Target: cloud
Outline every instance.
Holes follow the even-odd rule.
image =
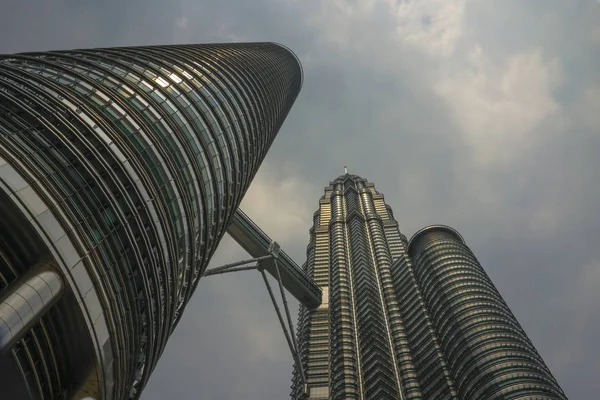
[[[570,314],[568,323],[572,324],[574,335],[565,338],[564,346],[561,347],[558,356],[561,367],[567,367],[575,361],[583,359],[588,349],[585,341],[580,340],[582,335],[589,338],[596,337],[600,334],[600,330],[597,324],[600,313],[600,305],[597,301],[597,290],[600,285],[600,259],[585,266],[575,281],[570,285],[568,293],[577,293],[575,301],[566,301],[563,299],[562,305],[568,305],[565,311]]]
[[[396,31],[400,40],[421,50],[433,56],[449,56],[454,52],[456,43],[461,37],[464,26],[463,22],[467,0],[435,0],[431,1],[419,0],[411,0],[405,1],[389,0],[396,18]]]
[[[183,16],[177,19],[176,18],[175,25],[179,28],[184,29],[188,26],[189,22],[189,20],[187,17]]]
[[[278,168],[266,161],[261,167],[260,172],[253,181],[240,206],[250,217],[256,223],[274,240],[284,243],[292,238],[297,239],[303,238],[307,239],[308,228],[312,221],[312,215],[317,206],[316,202],[312,201],[306,196],[300,195],[309,191],[310,185],[292,171],[285,171],[285,168]]]
[[[443,78],[437,85],[436,89],[440,96],[446,100],[454,111],[456,120],[462,128],[465,139],[470,145],[476,159],[484,165],[495,161],[508,162],[525,151],[529,151],[536,140],[543,140],[543,137],[537,137],[536,130],[544,120],[558,114],[561,108],[552,95],[560,82],[560,68],[558,60],[544,58],[540,51],[509,55],[502,65],[495,64],[485,55],[481,47],[476,47],[470,55],[464,72]]]
[[[600,109],[600,81],[594,85],[586,88],[583,92],[580,100],[577,106],[577,115],[585,125],[592,129],[596,127],[600,126],[600,114],[596,111]]]

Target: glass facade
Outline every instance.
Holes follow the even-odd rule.
[[[16,222],[31,225],[31,232],[20,235],[18,248],[25,252],[36,246],[39,257],[51,258],[65,278],[68,294],[11,350],[24,377],[31,375],[30,393],[45,399],[61,398],[65,393],[79,390],[98,398],[117,399],[138,397],[242,198],[302,86],[302,69],[296,57],[286,47],[271,43],[245,43],[97,49],[32,53],[0,56],[0,193],[4,211],[14,213]],[[61,308],[77,310],[95,360],[86,379],[97,382],[96,387],[72,381],[67,366],[60,367],[61,359],[70,357],[45,325],[55,324],[50,317]],[[8,254],[9,239],[1,239],[0,293],[38,260],[26,260],[18,254]],[[31,359],[34,347],[45,364],[44,374],[20,361],[20,349],[30,342],[36,343],[22,351]],[[2,222],[0,237],[11,236],[11,226]],[[52,370],[61,380],[51,380]]]
[[[457,232],[446,226],[431,226],[418,231],[409,242],[401,232],[391,210],[373,184],[355,175],[344,174],[329,184],[319,202],[319,209],[314,215],[304,270],[323,290],[323,303],[315,310],[301,306],[298,322],[298,345],[307,380],[309,399],[451,399],[460,400],[501,399],[567,399],[557,382],[473,254]],[[292,381],[292,399],[304,399],[300,374],[295,369]]]

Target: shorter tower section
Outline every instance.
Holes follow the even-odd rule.
[[[565,395],[522,328],[481,266],[458,232],[446,226],[437,225],[427,227],[416,233],[410,241],[408,252],[414,263],[414,271],[420,287],[424,302],[432,318],[435,336],[439,339],[442,353],[455,380],[459,398],[465,400],[534,398],[555,399],[566,399]]]

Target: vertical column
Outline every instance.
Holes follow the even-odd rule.
[[[456,384],[459,399],[472,400],[492,398],[525,398],[566,399],[564,394],[512,313],[473,254],[456,231],[446,226],[430,226],[416,233],[410,241],[408,252],[414,260],[415,272],[444,354]]]
[[[332,218],[329,226],[331,263],[330,278],[330,300],[331,336],[330,343],[334,344],[331,349],[330,357],[331,361],[331,399],[349,399],[360,398],[360,381],[359,360],[356,348],[355,316],[352,301],[352,286],[347,257],[342,186],[341,184],[336,184],[331,200],[331,206]]]
[[[346,226],[351,277],[356,315],[358,346],[360,354],[364,399],[399,398],[398,387],[389,334],[387,326],[383,301],[367,230],[365,226],[365,215],[361,207],[356,187],[362,182],[353,178],[347,177],[344,182],[345,190],[344,194],[346,202]]]
[[[379,199],[380,204],[377,208],[372,196],[372,191],[362,188],[360,192],[361,205],[366,217],[367,232],[374,260],[378,283],[383,301],[383,310],[386,317],[386,328],[390,343],[393,348],[393,354],[394,370],[402,398],[412,399],[421,397],[419,385],[412,361],[407,355],[409,351],[407,338],[403,322],[400,315],[400,309],[392,281],[391,270],[392,259],[384,232],[380,215],[389,216],[383,204],[383,199]]]

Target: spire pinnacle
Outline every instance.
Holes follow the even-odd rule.
[[[344,166],[344,170],[345,174],[348,174],[347,166]]]

